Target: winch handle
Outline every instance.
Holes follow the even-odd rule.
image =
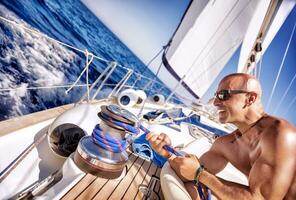
[[[163,148],[168,151],[172,153],[177,156],[183,156],[186,154],[182,153],[181,153],[177,151],[172,147],[168,145],[165,145]],[[147,134],[151,132],[151,131],[142,125],[140,125],[139,128]]]
[[[184,154],[177,151],[172,147],[167,145],[166,144],[163,148],[168,151],[176,155],[177,156],[184,156]]]
[[[129,111],[116,105],[110,105],[108,106],[103,106],[102,105],[101,110],[109,114],[109,117],[107,117],[101,112],[100,111],[99,117],[105,118],[106,121],[110,120],[112,123],[116,123],[117,125],[122,127],[129,131],[138,134],[136,133],[140,133],[136,130],[133,130],[132,125],[126,122],[134,122],[134,126],[138,129],[138,128],[142,130],[145,134],[150,133],[150,130],[143,126],[140,122],[139,118]],[[172,147],[167,145],[163,147],[165,148],[164,149],[176,155],[177,156],[183,156],[185,155],[173,149],[175,148]]]

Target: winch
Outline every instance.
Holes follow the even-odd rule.
[[[74,155],[74,160],[79,168],[87,173],[90,173],[97,176],[110,179],[119,177],[122,173],[128,160],[128,155],[126,151],[128,144],[131,139],[132,134],[139,133],[137,117],[130,112],[116,105],[109,105],[107,106],[101,106],[101,110],[98,114],[101,120],[100,124],[97,124],[93,130],[92,135],[83,137],[79,142],[78,146]]]

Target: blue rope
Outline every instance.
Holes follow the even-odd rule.
[[[92,135],[93,141],[101,147],[107,150],[118,153],[119,152],[121,152],[125,150],[128,144],[127,140],[126,139],[122,140],[119,140],[113,137],[112,138],[108,132],[104,132],[100,127],[98,123],[92,133]]]
[[[124,151],[127,148],[130,137],[120,140],[113,137],[108,132],[104,132],[100,127],[98,123],[94,129],[92,133],[92,137],[94,142],[104,149],[117,153]],[[103,119],[112,123],[120,127],[129,132],[137,135],[140,131],[139,129],[133,126],[117,120],[112,118],[107,115],[103,113],[101,113],[101,115]]]
[[[136,134],[140,133],[140,130],[136,127],[123,122],[117,120],[110,117],[103,113],[101,113],[101,116],[106,120],[120,127],[121,127],[127,131],[132,133]]]
[[[94,129],[92,133],[92,135],[93,141],[101,147],[109,151],[116,152],[121,152],[125,150],[127,148],[128,144],[128,139],[130,138],[126,138],[122,140],[117,139],[109,135],[111,134],[107,132],[105,132],[100,128],[99,124],[97,124]],[[141,125],[138,127],[133,126],[123,122],[117,120],[112,118],[101,112],[101,115],[103,119],[108,121],[116,125],[133,134],[139,134],[141,129],[145,134],[151,133],[150,132],[150,130]],[[205,196],[200,185],[198,185],[198,192],[202,200],[211,200],[211,192],[207,187],[207,194],[208,192],[207,199]],[[176,155],[177,156],[184,156],[184,154],[177,151],[172,147],[167,145],[163,148],[170,152]]]
[[[207,196],[206,197],[202,190],[202,188],[200,184],[198,184],[197,188],[199,196],[201,200],[211,200],[211,191],[206,187],[207,192]]]
[[[92,133],[93,141],[101,147],[107,150],[114,152],[121,152],[125,150],[128,145],[128,143],[127,139],[119,140],[113,137],[111,137],[109,133],[102,131],[102,130],[99,125],[98,126],[97,124]],[[138,128],[134,126],[128,124],[117,120],[110,117],[103,113],[101,113],[102,118],[118,126],[131,133],[136,134],[136,135],[140,133],[140,129],[141,130],[146,134],[150,133],[150,130],[141,125]],[[183,156],[183,154],[177,151],[170,146],[165,145],[164,148],[165,149],[170,152],[176,155],[177,156]]]

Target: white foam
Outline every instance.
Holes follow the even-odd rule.
[[[8,94],[13,101],[11,101],[12,107],[12,115],[22,115],[28,109],[23,106],[22,99],[26,94],[26,88],[34,86],[35,87],[57,85],[63,85],[68,79],[72,80],[76,78],[70,77],[65,77],[64,71],[71,66],[68,64],[74,61],[76,54],[69,50],[65,47],[55,42],[43,37],[35,35],[32,33],[26,31],[22,28],[8,24],[4,22],[6,27],[10,31],[13,36],[12,40],[8,41],[12,46],[12,48],[6,50],[2,60],[8,63],[8,64],[16,61],[20,72],[23,71],[23,75],[29,79],[23,83],[19,83],[18,76],[13,76],[9,74],[0,74],[0,88],[18,88],[17,90],[9,92]],[[22,20],[9,10],[2,5],[0,5],[0,12],[2,16],[26,27],[32,28],[31,26]],[[9,40],[9,36],[4,35],[2,40]],[[78,66],[77,69],[73,69],[73,71],[79,70]],[[41,92],[42,94],[47,92]]]

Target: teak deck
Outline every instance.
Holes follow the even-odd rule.
[[[160,173],[161,168],[158,167],[151,162],[143,159],[134,154],[130,153],[127,165],[127,172],[123,179],[118,180],[106,179],[94,176],[90,174],[85,175],[79,182],[62,197],[63,200],[75,199],[79,199],[83,200],[88,199],[97,199],[101,200],[110,199],[115,200],[124,199],[128,200],[135,199],[164,199],[161,189],[160,185],[160,181],[158,181],[153,188],[153,192],[150,193],[152,194],[146,195],[138,189],[141,186],[148,186],[150,181],[152,183],[155,176],[158,178]]]

